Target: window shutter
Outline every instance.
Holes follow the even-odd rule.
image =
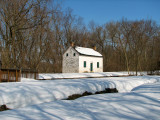
[[[84,68],[86,68],[86,61],[84,61]]]
[[[97,62],[97,68],[99,68],[99,62]]]

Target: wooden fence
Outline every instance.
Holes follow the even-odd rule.
[[[31,78],[38,79],[38,72],[36,70],[24,69],[1,69],[0,72],[0,82],[20,82],[21,81],[21,77],[27,78]]]
[[[20,70],[18,69],[1,69],[0,74],[0,82],[19,82],[20,80]]]
[[[22,69],[21,72],[21,77],[28,78],[38,79],[38,71],[36,70],[26,69]]]

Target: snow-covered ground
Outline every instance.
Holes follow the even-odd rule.
[[[68,80],[32,82],[16,83],[17,84],[12,83],[7,85],[5,84],[0,85],[0,98],[2,104],[2,98],[4,102],[12,98],[12,100],[16,99],[20,104],[24,104],[24,101],[19,101],[19,98],[25,97],[25,102],[28,102],[28,98],[34,105],[22,108],[0,112],[0,118],[3,120],[10,120],[8,119],[17,120],[23,120],[33,119],[42,120],[79,120],[117,120],[122,119],[124,120],[129,119],[133,120],[138,119],[145,120],[147,119],[156,120],[160,119],[160,77],[156,76],[141,76],[137,77],[99,78],[78,79]],[[120,93],[107,94],[86,96],[72,101],[63,100],[59,100],[46,103],[38,104],[34,103],[34,101],[39,101],[46,98],[49,100],[52,96],[53,99],[58,99],[65,98],[67,95],[72,94],[79,92],[80,93],[86,90],[92,92],[106,88],[106,87],[111,88],[117,88]],[[149,84],[143,84],[147,82]],[[6,92],[3,95],[2,92]],[[8,97],[5,94],[9,95]],[[17,92],[17,94],[14,93]],[[42,101],[45,102],[45,100]]]
[[[133,76],[131,77],[117,77],[97,78],[91,78],[75,79],[71,79],[51,80],[44,80],[46,81],[40,80],[41,81],[35,80],[29,80],[30,82],[9,83],[1,83],[0,86],[0,105],[4,104],[8,107],[12,109],[23,107],[30,105],[39,104],[41,103],[64,99],[68,98],[68,96],[75,94],[81,94],[85,92],[85,91],[94,93],[97,91],[102,91],[106,89],[104,88],[115,88],[117,89],[119,93],[125,92],[129,92],[134,88],[140,85],[147,83],[155,83],[158,79],[157,77],[141,76],[135,77],[137,76]],[[27,81],[26,78],[25,80],[21,80],[23,81]]]
[[[68,78],[83,78],[94,77],[98,77],[113,76],[121,76],[126,75],[127,77],[128,73],[126,72],[103,72],[99,73],[60,73],[52,74],[54,73],[48,74],[43,73],[45,74],[39,74],[39,79],[56,79],[59,78],[57,79]]]
[[[128,72],[108,72],[94,73],[60,73],[52,74],[54,73],[48,74],[39,74],[39,79],[55,79],[59,78],[57,79],[70,78],[83,78],[98,77],[107,77],[122,76],[135,75],[136,73],[131,71],[128,75]],[[146,72],[138,72],[138,75],[145,75],[148,73]]]

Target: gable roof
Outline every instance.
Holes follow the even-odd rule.
[[[91,48],[79,47],[77,46],[76,45],[75,50],[81,55],[91,56],[102,57],[102,55],[98,52]]]

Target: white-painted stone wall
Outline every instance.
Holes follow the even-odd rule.
[[[88,72],[103,72],[103,57],[99,57],[89,56],[79,56],[79,73]],[[92,62],[93,64],[93,71],[90,70],[91,64]],[[84,61],[86,61],[86,67],[84,67]],[[99,68],[97,68],[97,62],[99,62]]]
[[[79,71],[79,55],[71,46],[63,55],[62,71],[64,73],[78,73]],[[74,55],[75,52],[75,57]],[[68,57],[67,55],[68,53]]]

